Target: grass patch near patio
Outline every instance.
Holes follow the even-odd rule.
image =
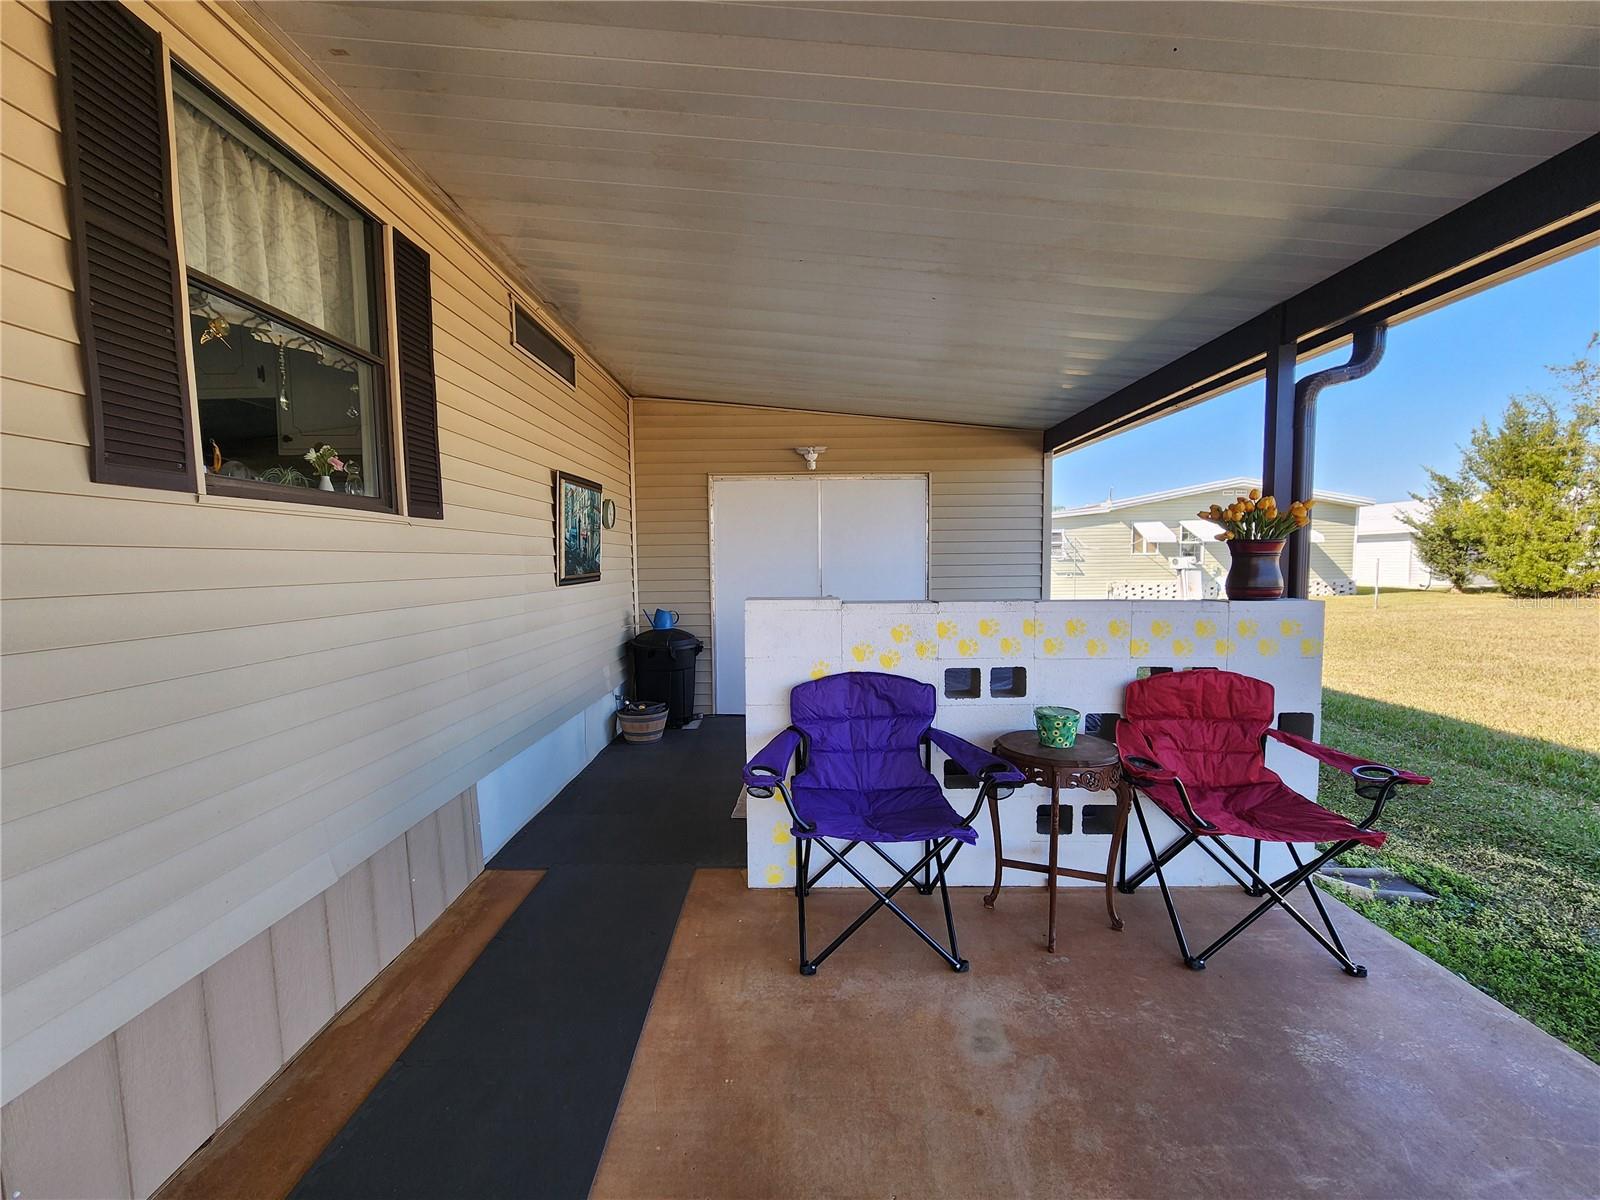
[[[1436,905],[1354,902],[1367,917],[1600,1063],[1600,661],[1600,609],[1592,605],[1524,606],[1493,596],[1383,595],[1375,613],[1369,597],[1341,598],[1328,602],[1322,741],[1349,751],[1433,776],[1432,787],[1402,789],[1380,823],[1392,834],[1382,850],[1347,854],[1349,865],[1385,865],[1442,897]],[[1324,770],[1320,794],[1325,803],[1359,819],[1368,807],[1352,795],[1348,777]]]

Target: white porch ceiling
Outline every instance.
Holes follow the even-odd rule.
[[[743,402],[1044,428],[1575,143],[1600,127],[1600,5],[1585,3],[813,3],[298,3],[256,7],[359,111],[494,239],[633,394]]]

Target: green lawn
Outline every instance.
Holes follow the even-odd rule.
[[[1593,605],[1523,606],[1492,595],[1384,594],[1375,613],[1370,596],[1334,599],[1327,606],[1323,741],[1343,749],[1433,776],[1432,787],[1402,789],[1381,823],[1392,835],[1382,850],[1346,855],[1348,863],[1386,865],[1441,896],[1437,905],[1355,903],[1368,917],[1595,1060],[1600,1061],[1600,609]],[[1324,802],[1351,815],[1365,815],[1367,805],[1353,797],[1347,778],[1325,770],[1319,792]]]

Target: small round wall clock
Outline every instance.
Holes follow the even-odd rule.
[[[607,498],[602,501],[601,519],[603,527],[607,529],[614,528],[616,520],[616,506],[614,500]]]

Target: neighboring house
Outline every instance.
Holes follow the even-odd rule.
[[[1424,589],[1434,586],[1447,587],[1449,582],[1433,574],[1420,558],[1415,532],[1404,518],[1420,518],[1426,511],[1425,503],[1416,499],[1369,505],[1359,511],[1354,561],[1354,577],[1360,585],[1407,589]]]
[[[1197,517],[1198,512],[1260,486],[1258,479],[1235,477],[1053,512],[1051,592],[1055,598],[1201,598],[1219,595],[1230,557],[1215,537],[1220,527]],[[1356,589],[1353,567],[1357,513],[1372,501],[1361,496],[1318,490],[1312,526],[1311,595],[1350,594]]]

